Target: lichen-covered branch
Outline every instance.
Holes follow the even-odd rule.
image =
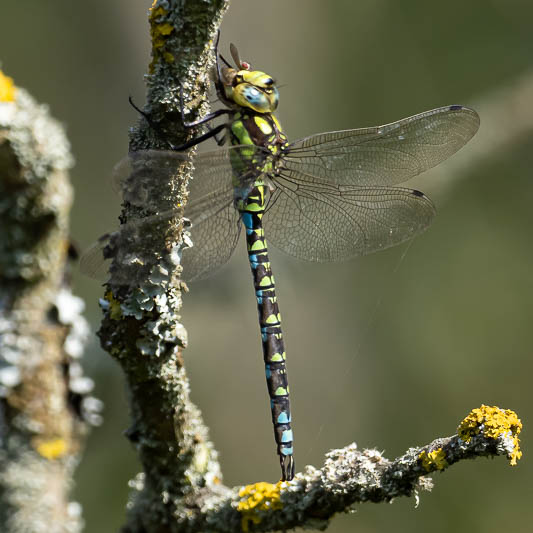
[[[81,314],[83,302],[70,293],[67,268],[69,245],[68,215],[73,198],[67,170],[72,164],[70,149],[62,127],[50,117],[46,106],[38,105],[25,90],[15,87],[11,79],[0,72],[0,526],[3,533],[41,532],[53,533],[81,531],[81,506],[69,500],[73,472],[79,458],[87,429],[86,421],[98,422],[98,401],[88,395],[92,388],[92,381],[84,376],[79,361],[89,329]]]
[[[228,495],[220,496],[204,494],[197,507],[177,516],[176,522],[167,531],[194,532],[276,531],[302,527],[310,529],[325,529],[333,516],[340,512],[350,512],[355,504],[366,502],[389,502],[400,496],[418,496],[419,490],[432,490],[432,481],[426,475],[436,471],[444,471],[453,464],[465,459],[504,455],[513,466],[521,456],[518,438],[522,425],[514,412],[493,407],[482,406],[474,410],[460,423],[457,434],[450,437],[437,439],[426,446],[411,448],[403,455],[392,461],[387,459],[377,450],[358,450],[355,444],[328,453],[323,467],[319,469],[309,466],[291,482],[280,482],[275,485],[263,482],[232,490]]]
[[[183,220],[176,216],[143,228],[143,240],[123,238],[125,230],[117,236],[121,243],[110,242],[107,252],[113,259],[106,291],[102,303],[104,315],[99,334],[103,348],[116,358],[124,370],[129,391],[132,419],[127,435],[138,451],[144,470],[131,485],[136,489],[129,507],[129,517],[124,532],[168,531],[180,508],[186,513],[191,508],[199,508],[202,493],[225,494],[216,454],[199,411],[189,398],[189,385],[181,353],[187,342],[186,331],[180,322],[181,294],[183,287],[179,279],[181,250],[185,245]],[[192,134],[180,127],[180,91],[182,86],[189,121],[208,110],[207,95],[210,67],[213,63],[213,42],[228,2],[224,0],[157,0],[148,12],[152,42],[152,59],[147,77],[148,95],[144,108],[150,119],[150,124],[142,117],[130,134],[130,150],[168,148],[168,141],[179,144]],[[143,181],[141,192],[137,183],[124,182],[124,199],[121,221],[134,228],[136,221],[184,205],[187,199],[187,179],[191,164],[182,164],[168,180]],[[125,283],[124,279],[134,279],[135,283]]]

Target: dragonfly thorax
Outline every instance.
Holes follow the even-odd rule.
[[[260,113],[244,110],[235,113],[229,126],[231,144],[236,145],[252,145],[264,148],[274,155],[280,154],[280,150],[282,150],[288,146],[287,138],[283,132],[280,124],[274,115],[269,113]]]

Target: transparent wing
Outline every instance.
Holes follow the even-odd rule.
[[[198,204],[191,209],[191,215],[185,208],[185,214],[187,218],[191,217],[192,226],[189,230],[193,244],[192,248],[184,249],[182,257],[183,279],[187,281],[194,281],[208,277],[229,260],[236,246],[240,233],[239,213],[233,206],[233,190],[230,179],[230,187],[223,190],[218,190],[219,194],[216,198],[216,205],[211,204],[208,209],[198,212]],[[204,199],[212,198],[211,192]]]
[[[120,226],[118,230],[103,235],[83,253],[80,259],[80,271],[92,278],[105,282],[109,279],[109,270],[113,262],[115,267],[114,276],[114,281],[119,284],[130,285],[135,284],[146,278],[151,268],[161,261],[161,254],[154,252],[154,242],[160,242],[161,252],[179,238],[176,232],[180,218],[180,210],[172,209],[162,213]]]
[[[194,246],[184,250],[181,262],[184,268],[183,279],[190,281],[205,278],[229,260],[238,240],[240,231],[239,214],[233,205],[234,184],[245,186],[247,180],[256,175],[255,164],[269,154],[260,148],[232,147],[201,154],[194,158],[179,152],[155,150],[133,152],[115,167],[113,178],[114,188],[123,190],[125,200],[141,208],[156,188],[165,185],[176,173],[177,165],[184,163],[194,165],[193,177],[189,183],[189,199],[184,210],[184,216],[191,221],[190,232]],[[121,226],[117,231],[104,235],[83,254],[80,264],[82,272],[94,278],[106,280],[110,261],[103,256],[109,255],[111,243],[116,255],[127,243],[129,248],[135,243],[141,249],[143,242],[151,242],[158,230],[175,221],[182,211],[178,206],[141,220]],[[239,167],[239,176],[234,176],[232,163]],[[131,275],[124,275],[124,282],[132,283]],[[256,156],[255,163],[249,163],[249,156]],[[133,254],[125,255],[125,262]],[[246,149],[246,157],[241,156]]]
[[[435,215],[435,209],[431,201],[423,193],[409,189],[379,186],[336,185],[295,171],[287,171],[274,179],[276,188],[270,197],[265,218],[265,229],[267,240],[288,254],[306,260],[322,262],[344,260],[354,256],[367,254],[396,245],[415,236],[427,228]]]
[[[471,139],[479,128],[479,118],[476,112],[466,107],[455,105],[435,109],[382,126],[325,133],[311,136],[292,143],[283,157],[284,166],[289,170],[311,175],[332,183],[364,186],[371,185],[392,185],[401,183],[442,162],[455,153]]]
[[[194,246],[184,250],[182,260],[183,270],[183,278],[188,281],[193,281],[206,278],[227,262],[230,258],[237,244],[241,228],[239,212],[234,208],[234,190],[236,186],[246,187],[257,175],[255,165],[268,156],[268,152],[258,147],[241,147],[237,146],[200,154],[194,160],[194,169],[193,176],[189,183],[189,200],[185,208],[184,216],[190,220],[192,224],[190,231]],[[238,176],[233,170],[232,162],[239,170]],[[248,158],[255,159],[256,163],[251,163]],[[247,158],[241,157],[244,149]]]

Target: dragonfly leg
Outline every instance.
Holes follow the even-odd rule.
[[[203,134],[198,137],[194,138],[187,142],[179,146],[172,145],[171,150],[176,151],[182,151],[192,147],[212,137],[216,139],[216,135],[226,128],[226,124],[221,124]]]
[[[165,138],[166,134],[160,127],[160,126],[152,121],[149,115],[138,107],[136,105],[133,101],[130,95],[129,100],[130,105],[146,119],[151,128],[160,134],[172,151],[182,151],[192,147],[214,136],[218,145],[219,143],[218,139],[216,139],[216,135],[226,128],[226,124],[221,124],[201,135],[181,145],[177,146],[172,143]]]

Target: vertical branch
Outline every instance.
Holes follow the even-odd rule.
[[[103,306],[104,316],[99,334],[103,348],[119,361],[125,373],[129,391],[132,419],[127,435],[138,450],[143,470],[132,484],[135,491],[130,503],[128,522],[124,530],[129,532],[175,530],[164,528],[187,516],[188,509],[197,505],[202,491],[222,492],[221,477],[217,456],[197,407],[190,401],[188,378],[185,371],[181,351],[187,344],[186,331],[180,322],[181,292],[179,257],[184,246],[183,221],[177,216],[134,232],[135,238],[119,238],[107,248],[113,258]],[[224,0],[195,1],[155,0],[149,12],[150,31],[152,42],[152,59],[147,77],[148,95],[145,111],[150,116],[150,125],[143,117],[130,134],[130,150],[134,152],[145,149],[168,148],[168,141],[178,144],[186,140],[186,131],[180,128],[180,91],[182,86],[185,100],[194,111],[186,116],[190,120],[208,110],[207,93],[214,38],[228,2]],[[191,164],[184,163],[169,179],[144,180],[141,185],[125,181],[121,221],[133,229],[137,220],[185,205],[187,197],[187,176]],[[136,283],[124,283],[124,271],[129,279]]]
[[[84,414],[97,423],[99,417],[93,410],[99,403],[86,395],[92,388],[91,380],[82,376],[80,364],[76,360],[81,354],[88,328],[81,314],[83,303],[71,294],[66,278],[69,245],[68,218],[73,193],[68,179],[68,169],[72,164],[69,145],[61,126],[49,116],[46,106],[39,106],[25,90],[14,87],[12,81],[0,72],[0,524],[3,532],[76,532],[81,530],[80,505],[68,501],[73,472],[79,457],[87,429]]]

